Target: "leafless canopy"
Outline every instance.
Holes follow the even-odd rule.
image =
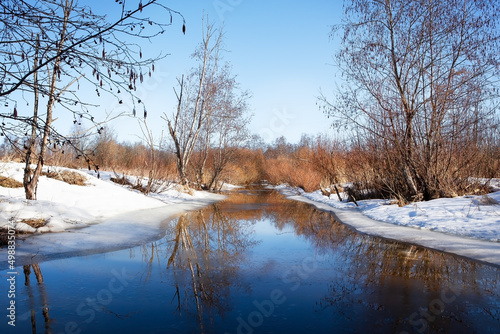
[[[491,0],[468,1],[464,0],[427,1],[379,0],[372,1],[353,0],[345,2],[345,21],[333,30],[334,37],[339,31],[342,46],[336,57],[343,81],[334,103],[326,97],[322,98],[325,113],[334,120],[334,125],[341,129],[350,128],[357,132],[359,140],[363,140],[377,150],[381,160],[385,159],[385,169],[400,181],[393,182],[381,174],[381,179],[391,191],[410,199],[439,197],[453,195],[459,181],[478,174],[475,163],[479,160],[479,154],[493,132],[498,132],[498,76],[500,68],[499,27],[499,2]]]
[[[217,184],[221,174],[227,163],[232,159],[235,148],[239,147],[248,136],[246,127],[249,121],[247,101],[250,95],[245,91],[241,91],[235,77],[231,72],[231,67],[228,63],[223,61],[223,30],[215,28],[208,20],[203,22],[202,42],[192,56],[199,64],[179,80],[179,88],[176,92],[178,103],[176,111],[171,115],[165,114],[164,118],[167,122],[170,135],[174,143],[174,149],[177,159],[177,167],[181,183],[185,185],[189,184],[188,175],[188,167],[194,167],[198,187],[214,188]],[[211,172],[209,176],[205,173],[209,159]]]
[[[36,185],[37,173],[30,175],[29,162],[35,158],[39,166],[43,165],[44,154],[48,144],[61,145],[69,142],[65,137],[59,134],[53,126],[53,112],[56,105],[62,110],[73,114],[75,124],[84,118],[98,125],[90,111],[99,103],[83,99],[81,91],[95,90],[96,99],[104,93],[110,93],[121,104],[124,98],[132,98],[134,104],[143,102],[134,97],[137,84],[154,71],[154,63],[166,55],[147,55],[139,44],[139,40],[150,40],[162,34],[168,26],[172,24],[174,15],[183,17],[157,0],[137,0],[129,7],[121,0],[109,4],[109,12],[97,14],[88,6],[81,5],[75,0],[7,0],[0,3],[0,97],[3,106],[0,110],[0,133],[13,143],[23,143],[19,150],[26,150],[26,165],[25,186],[28,198],[33,198],[34,194],[28,195],[28,184]],[[43,115],[39,110],[39,103],[46,103],[46,111]],[[159,22],[156,17],[162,17],[165,21]],[[154,19],[150,17],[152,13],[156,14]],[[160,11],[166,15],[158,15]],[[38,151],[35,157],[35,147]]]

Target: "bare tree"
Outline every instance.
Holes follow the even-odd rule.
[[[224,91],[223,89],[223,102],[222,106],[214,116],[214,127],[212,135],[213,139],[213,147],[212,151],[213,155],[211,173],[207,185],[207,189],[215,189],[218,185],[221,176],[230,162],[235,162],[237,150],[242,147],[249,137],[249,132],[247,127],[250,120],[247,101],[250,96],[248,91],[241,92],[237,91],[237,85],[234,77]]]
[[[103,93],[113,94],[122,104],[121,90],[128,93],[134,104],[143,102],[133,96],[138,81],[142,82],[145,75],[153,75],[155,62],[165,56],[161,55],[143,57],[143,51],[136,40],[150,40],[162,34],[167,26],[172,24],[172,14],[179,14],[155,0],[135,2],[134,7],[126,7],[124,0],[117,3],[116,12],[106,15],[95,14],[90,7],[82,6],[72,0],[61,0],[57,1],[41,0],[33,3],[21,0],[10,0],[0,2],[0,55],[6,60],[0,64],[0,98],[5,105],[14,104],[14,110],[1,113],[2,122],[0,128],[2,135],[21,137],[29,131],[31,135],[25,144],[26,164],[24,181],[27,199],[36,199],[36,187],[47,147],[51,144],[62,145],[68,141],[56,131],[53,125],[54,117],[53,113],[56,106],[73,114],[76,123],[83,117],[95,123],[100,132],[100,128],[90,111],[98,104],[88,101],[82,101],[79,93],[80,85],[84,88],[93,87],[98,98]],[[26,101],[29,96],[33,96],[33,116],[22,116],[17,109],[18,99]],[[158,22],[148,17],[145,10],[156,10],[166,12],[166,22]],[[42,116],[39,112],[39,103],[46,102],[46,113]],[[37,167],[32,171],[30,165],[34,157]],[[107,19],[114,16],[114,20]]]
[[[324,96],[321,98],[327,115],[333,117],[335,126],[355,128],[366,140],[375,141],[383,153],[381,157],[394,167],[389,173],[400,180],[398,192],[408,199],[430,199],[436,197],[454,195],[457,183],[465,180],[464,174],[472,175],[478,145],[483,137],[496,126],[495,116],[498,98],[496,87],[500,67],[498,29],[499,18],[496,14],[500,8],[497,1],[484,0],[472,1],[422,1],[380,0],[372,1],[352,0],[346,2],[344,23],[335,28],[343,30],[342,47],[336,56],[345,84],[338,92],[337,101],[333,102]]]
[[[177,159],[177,168],[179,173],[180,183],[187,186],[189,182],[187,174],[187,169],[196,146],[201,132],[204,125],[210,121],[211,113],[211,109],[205,107],[205,103],[213,93],[211,85],[207,85],[207,82],[211,82],[217,70],[219,57],[222,46],[222,40],[223,34],[221,30],[217,29],[208,21],[203,23],[202,43],[192,56],[199,62],[198,67],[193,69],[185,81],[184,76],[178,81],[179,85],[179,93],[176,92],[178,103],[177,108],[173,115],[164,114],[164,118],[167,122],[170,135],[173,140]]]
[[[205,124],[202,130],[202,136],[200,136],[196,154],[192,162],[196,175],[198,184],[208,189],[212,190],[216,188],[223,173],[229,163],[234,162],[237,151],[250,137],[247,127],[250,120],[248,113],[248,100],[250,96],[250,92],[241,90],[235,76],[231,72],[231,67],[229,63],[225,63],[210,82],[207,89],[212,92],[209,99],[205,101],[205,108],[209,108],[211,117]]]

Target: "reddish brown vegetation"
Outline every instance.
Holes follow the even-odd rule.
[[[260,182],[266,180],[271,184],[287,183],[292,186],[301,188],[308,192],[336,185],[358,200],[365,198],[392,198],[403,204],[409,200],[402,195],[407,190],[403,172],[397,159],[397,155],[388,148],[367,142],[362,145],[349,146],[324,136],[317,136],[294,145],[289,144],[283,137],[266,147],[252,148],[235,148],[218,177],[219,186],[225,183],[244,185]],[[447,197],[459,195],[487,193],[490,189],[475,182],[473,178],[482,178],[486,179],[500,177],[500,148],[493,142],[466,155],[458,152],[451,155],[449,173],[441,177],[441,187],[433,197]],[[142,144],[129,144],[119,143],[113,138],[104,140],[101,136],[96,142],[88,144],[86,149],[102,170],[115,171],[120,174],[131,175],[147,178],[153,162],[150,149]],[[155,154],[155,179],[164,182],[178,181],[175,157],[169,150],[157,150]],[[64,155],[61,150],[49,154],[48,164],[79,168],[86,168],[87,163],[81,159],[74,159],[75,155],[67,151]],[[208,184],[216,166],[213,162],[215,151],[210,151],[204,168],[203,181],[190,184],[195,188],[202,188],[203,184]],[[195,158],[193,164],[188,170],[189,179],[196,180]],[[420,165],[419,170],[423,176],[426,169],[426,165]],[[474,163],[465,163],[471,156],[475,157]],[[130,185],[142,191],[136,184]],[[331,187],[330,191],[335,194]]]

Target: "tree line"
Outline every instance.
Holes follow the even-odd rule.
[[[268,145],[256,137],[239,146],[231,146],[231,152],[221,169],[219,163],[219,150],[216,146],[205,150],[194,150],[192,158],[187,166],[185,176],[189,181],[189,187],[196,189],[207,189],[216,174],[218,183],[210,189],[217,190],[225,183],[243,185],[265,182],[276,185],[285,183],[309,192],[321,189],[325,194],[336,196],[335,189],[345,192],[343,199],[358,200],[369,198],[395,199],[401,204],[406,204],[409,200],[399,196],[387,183],[398,176],[390,174],[391,170],[387,169],[386,160],[381,158],[381,151],[376,147],[360,142],[349,144],[342,140],[326,134],[308,135],[304,134],[298,143],[290,143],[283,137],[278,138]],[[180,181],[175,150],[171,141],[165,141],[161,148],[157,147],[153,156],[150,146],[144,141],[133,143],[119,142],[115,132],[106,126],[101,135],[86,141],[75,142],[81,150],[86,151],[103,170],[114,171],[120,175],[137,176],[142,180],[150,179],[158,185],[167,184]],[[468,187],[454,188],[456,195],[473,194],[487,194],[490,190],[489,180],[500,177],[500,143],[498,139],[478,152],[480,158],[473,169],[463,170],[463,174],[468,180]],[[76,153],[71,153],[72,146],[64,147],[48,151],[48,164],[75,168],[86,168],[86,162],[82,159],[74,159]],[[21,160],[24,156],[15,154],[10,145],[0,145],[0,156],[10,160]],[[204,168],[204,173],[201,179],[199,173],[200,168]],[[151,190],[163,188],[153,184]]]

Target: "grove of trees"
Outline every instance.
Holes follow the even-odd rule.
[[[429,1],[411,0],[351,0],[345,2],[344,23],[334,28],[334,34],[340,32],[341,47],[336,54],[336,60],[343,82],[334,99],[322,96],[324,112],[333,119],[333,124],[338,131],[353,131],[351,147],[364,152],[366,168],[373,170],[367,181],[366,187],[380,189],[394,197],[406,200],[417,200],[453,196],[470,191],[476,187],[470,177],[489,177],[498,173],[498,152],[499,138],[498,87],[500,70],[499,1],[483,0],[470,1],[464,0]]]

